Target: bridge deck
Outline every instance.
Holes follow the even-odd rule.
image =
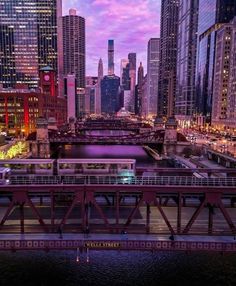
[[[234,236],[182,236],[178,235],[174,236],[174,240],[170,240],[168,236],[146,235],[139,235],[123,234],[119,235],[103,234],[104,235],[94,234],[87,235],[79,234],[64,234],[60,237],[55,234],[33,234],[15,235],[8,234],[6,235],[0,234],[0,251],[5,250],[9,251],[28,250],[55,250],[80,249],[81,253],[84,249],[117,250],[121,250],[166,251],[204,251],[227,252],[236,252],[236,242]]]

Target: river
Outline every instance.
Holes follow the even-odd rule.
[[[123,159],[121,158],[128,159],[136,159],[136,164],[138,167],[147,166],[152,166],[152,167],[156,166],[171,167],[171,163],[167,160],[157,161],[149,155],[145,151],[142,146],[126,145],[65,145],[60,151],[59,157],[64,158],[109,158],[111,159],[116,158]]]
[[[187,254],[183,252],[155,252],[157,253],[145,252],[90,251],[90,262],[86,263],[86,257],[81,257],[80,263],[76,263],[76,256],[75,251],[67,251],[63,252],[34,252],[0,253],[0,285],[48,286],[46,285],[66,286],[109,285],[150,286],[169,285],[167,286],[186,285],[196,286],[203,285],[213,286],[220,285],[236,285],[236,256],[231,254],[226,255],[201,253],[195,253]]]

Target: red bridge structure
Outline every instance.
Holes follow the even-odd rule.
[[[68,239],[67,243],[58,242],[54,237],[52,245],[47,240],[56,233],[80,235],[84,234],[101,234],[118,235],[127,233],[131,235],[163,235],[167,237],[168,243],[151,241],[141,245],[142,238],[135,244],[131,244],[135,248],[166,249],[170,248],[177,249],[191,247],[202,248],[204,244],[194,244],[190,247],[188,237],[200,237],[204,236],[215,237],[229,236],[234,239],[236,232],[236,211],[235,207],[236,197],[236,177],[234,177],[235,170],[211,170],[215,175],[217,171],[220,176],[208,177],[198,177],[182,175],[174,176],[136,177],[114,176],[35,176],[29,175],[12,176],[9,183],[0,185],[1,218],[0,225],[0,236],[12,233],[21,235],[44,234],[49,238],[30,244],[31,246],[56,249],[61,247],[68,248],[75,246],[73,239]],[[0,249],[16,248],[16,241],[20,249],[24,249],[25,244],[14,238],[11,242],[9,238],[0,242]],[[211,245],[209,241],[205,243],[208,248],[224,251],[222,241],[213,241],[215,246]],[[185,237],[184,241],[178,243],[168,240],[169,235],[170,238],[178,236]],[[128,247],[127,241],[120,244],[120,250]],[[236,247],[230,245],[230,251],[234,251]],[[97,248],[95,243],[93,248]],[[201,169],[197,171],[201,173]]]

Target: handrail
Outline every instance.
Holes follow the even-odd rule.
[[[11,176],[10,180],[8,184],[11,185],[77,185],[136,185],[143,186],[141,185],[158,186],[198,186],[223,187],[221,186],[230,187],[236,187],[236,177],[229,177],[223,178],[219,177],[209,178],[201,178],[186,176],[124,176],[98,175],[100,176],[92,175],[88,176],[82,175],[75,175],[53,176],[34,176]]]

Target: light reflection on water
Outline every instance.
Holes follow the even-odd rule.
[[[119,145],[65,145],[65,147],[61,150],[60,157],[65,158],[103,158],[136,159],[137,165],[142,166],[148,165],[157,166],[166,166],[168,165],[166,161],[157,161],[147,154],[141,146]]]
[[[197,285],[236,285],[236,256],[231,254],[223,256],[219,254],[195,253],[187,254],[183,252],[146,252],[90,251],[90,263],[86,263],[86,258],[84,253],[80,258],[80,263],[76,263],[76,255],[75,251],[67,251],[63,252],[38,252],[0,253],[0,285],[46,285],[69,286],[80,285],[150,285],[189,285],[193,286]]]

